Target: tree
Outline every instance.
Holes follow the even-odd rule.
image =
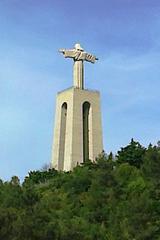
[[[140,168],[143,162],[143,158],[146,150],[144,147],[142,147],[140,143],[135,141],[132,138],[130,144],[123,148],[122,147],[120,151],[118,151],[117,158],[117,163],[121,164],[126,162],[135,167]]]
[[[159,147],[154,146],[150,145],[147,150],[144,156],[144,163],[142,167],[142,170],[146,177],[147,178],[151,180],[155,184],[159,184],[160,182],[160,154]]]
[[[108,155],[103,152],[95,162],[88,161],[69,172],[58,172],[54,169],[50,169],[46,171],[31,171],[21,186],[18,177],[14,176],[9,182],[0,181],[0,239],[5,240],[41,240],[45,239],[66,240],[73,239],[78,240],[82,239],[87,240],[129,240],[133,239],[140,240],[159,240],[160,232],[160,156],[159,147],[151,145],[146,149],[132,139],[130,144],[117,153],[117,163],[112,153]]]

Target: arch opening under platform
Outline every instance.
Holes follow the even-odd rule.
[[[89,120],[90,110],[91,105],[88,101],[84,102],[82,106],[83,114],[83,162],[87,161],[88,160],[89,160],[89,134],[90,124]]]
[[[67,104],[68,103],[64,102],[61,107],[61,128],[60,141],[59,156],[59,164],[58,169],[63,171],[64,167],[64,155],[65,151],[66,135],[66,130],[67,114]]]

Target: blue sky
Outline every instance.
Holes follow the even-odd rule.
[[[94,65],[85,63],[85,88],[100,90],[101,94],[101,100],[104,146],[106,152],[111,151],[115,152],[121,147],[127,145],[132,137],[139,141],[146,147],[151,141],[154,145],[160,138],[160,44],[160,0],[101,0],[97,1],[85,0],[77,1],[67,0],[0,0],[0,6],[0,178],[7,180],[13,175],[17,175],[22,179],[31,170],[40,169],[45,163],[49,163],[51,156],[51,150],[55,109],[56,92],[72,86],[72,61],[64,59],[58,52],[58,48],[72,48],[76,42],[80,42],[87,51],[96,55],[100,60]]]

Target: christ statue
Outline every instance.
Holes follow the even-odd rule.
[[[83,89],[84,87],[84,70],[83,61],[87,61],[93,63],[95,63],[96,59],[97,60],[99,59],[95,56],[84,51],[84,49],[77,43],[73,49],[60,49],[59,52],[63,53],[64,57],[67,58],[73,58],[74,62],[73,73],[73,77],[74,87],[77,88]]]

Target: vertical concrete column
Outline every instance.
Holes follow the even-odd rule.
[[[103,144],[102,127],[101,116],[100,99],[100,95],[101,94],[97,93],[94,98],[92,102],[92,112],[91,116],[92,128],[92,137],[91,146],[90,146],[92,150],[90,153],[91,159],[96,159],[101,152],[102,152],[103,148]]]
[[[77,61],[74,61],[73,74],[74,87],[77,88],[83,89],[84,87],[84,68],[83,61],[81,60]]]

